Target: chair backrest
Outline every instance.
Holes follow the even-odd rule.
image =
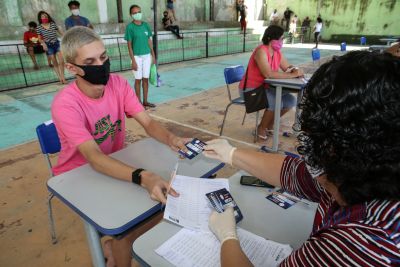
[[[41,150],[44,155],[49,168],[50,176],[53,176],[52,165],[49,156],[49,154],[53,154],[57,153],[61,150],[61,146],[59,138],[54,124],[52,120],[45,122],[36,127],[36,131],[41,149]]]
[[[236,66],[231,66],[224,69],[224,73],[225,81],[227,86],[228,96],[231,103],[232,101],[232,99],[229,86],[231,84],[241,81],[242,78],[244,74],[244,68],[242,65],[238,65]]]
[[[320,60],[320,50],[316,48],[312,49],[312,57],[313,61],[314,61]]]
[[[237,65],[239,66],[234,66],[228,67],[224,69],[224,73],[225,81],[227,85],[241,81],[242,78],[244,74],[244,67],[241,65]]]

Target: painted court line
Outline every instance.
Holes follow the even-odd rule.
[[[169,122],[182,126],[206,133],[210,135],[213,135],[218,137],[219,138],[223,138],[235,142],[243,144],[249,146],[259,149],[261,147],[260,145],[256,145],[253,143],[249,143],[226,136],[220,136],[216,133],[200,128],[187,124],[176,121],[166,118],[158,116],[153,114],[148,114],[152,117],[163,121]]]

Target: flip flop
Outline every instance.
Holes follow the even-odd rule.
[[[259,133],[258,132],[257,137],[263,140],[267,140],[269,138],[268,134],[262,135]],[[255,135],[255,130],[253,130],[252,135],[255,136],[256,134]]]
[[[144,103],[143,106],[152,108],[156,107],[156,105],[152,103],[148,102],[146,103]]]

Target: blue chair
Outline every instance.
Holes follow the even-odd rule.
[[[45,157],[50,173],[50,177],[54,176],[52,169],[52,165],[50,160],[49,155],[57,153],[60,151],[61,147],[60,141],[53,121],[47,121],[37,126],[36,131],[41,149],[41,151]],[[53,216],[52,211],[51,201],[54,195],[50,192],[47,200],[48,212],[52,242],[54,244],[58,242],[56,236]]]
[[[315,65],[315,63],[317,60],[319,65],[320,63],[320,59],[321,55],[320,54],[320,50],[317,48],[313,48],[311,53],[313,62]]]
[[[240,82],[242,78],[245,73],[244,67],[241,65],[237,65],[239,66],[231,66],[224,69],[224,75],[229,99],[229,103],[226,107],[220,133],[219,135],[221,136],[223,132],[225,120],[229,109],[231,105],[240,105],[244,107],[245,103],[244,98],[240,97],[233,99],[232,98],[229,85],[233,84],[234,83]],[[258,111],[257,110],[256,117],[256,126],[254,142],[256,142],[257,138],[257,133],[258,115]],[[246,115],[246,111],[243,118],[242,123],[243,126],[245,119]]]

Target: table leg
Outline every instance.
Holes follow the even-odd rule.
[[[92,259],[93,266],[98,267],[106,267],[102,248],[100,238],[100,236],[97,230],[90,224],[84,220],[83,219],[86,234],[90,251]]]
[[[281,111],[282,91],[282,86],[278,86],[276,87],[275,98],[275,102],[274,121],[274,126],[273,141],[272,150],[273,152],[277,152],[278,151],[279,139],[280,118]]]

